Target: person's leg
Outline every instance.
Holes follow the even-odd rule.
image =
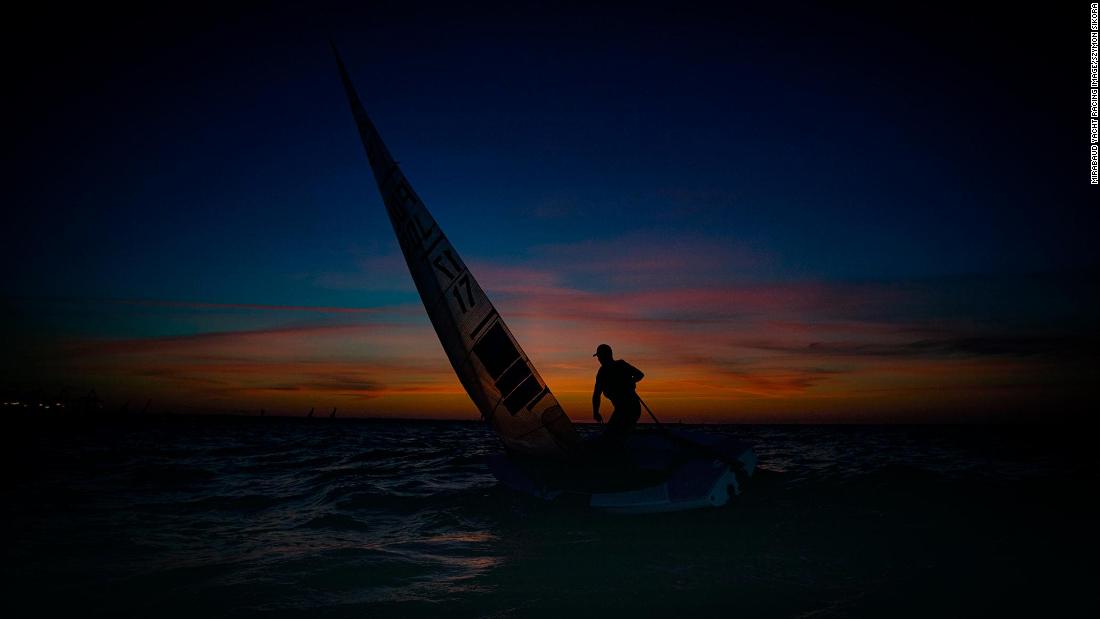
[[[629,403],[622,405],[617,405],[607,424],[603,435],[607,442],[608,446],[623,447],[628,436],[640,418],[640,405],[634,401],[633,406]]]
[[[631,425],[628,419],[628,414],[616,407],[604,430],[602,437],[607,448],[612,449],[622,447],[629,432]]]
[[[616,414],[620,419],[620,430],[623,434],[624,440],[640,419],[641,413],[640,405],[636,401],[631,404],[627,404],[616,408]]]

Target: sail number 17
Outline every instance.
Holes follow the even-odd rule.
[[[474,297],[469,273],[465,272],[457,281],[451,289],[451,293],[457,302],[462,314],[467,312],[476,305]],[[436,269],[452,280],[462,270],[450,249],[445,249],[432,262]],[[463,293],[465,291],[465,299]]]
[[[456,282],[452,289],[452,294],[456,300],[462,313],[466,313],[468,309],[475,306],[475,302],[472,290],[470,277],[467,273]],[[466,300],[464,301],[462,292],[464,289]]]

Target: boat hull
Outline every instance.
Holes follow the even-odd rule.
[[[597,456],[583,463],[567,467],[518,459],[500,453],[489,458],[489,467],[499,481],[511,489],[546,500],[563,501],[579,501],[597,510],[621,513],[653,513],[719,507],[741,493],[743,483],[752,476],[756,463],[756,456],[749,444],[712,434],[674,429],[638,431],[630,437],[622,450],[604,458]]]

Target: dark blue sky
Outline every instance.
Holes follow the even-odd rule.
[[[1037,271],[1095,265],[1084,170],[1081,87],[1073,45],[1053,35],[1073,24],[1056,16],[926,8],[893,13],[883,8],[800,8],[701,10],[402,9],[386,3],[376,7],[290,7],[174,15],[91,15],[66,23],[41,22],[37,50],[24,47],[15,102],[19,105],[16,201],[31,241],[57,244],[19,280],[26,291],[60,293],[75,286],[86,292],[145,283],[150,273],[211,280],[192,292],[278,294],[272,270],[341,260],[340,251],[388,242],[389,229],[380,211],[357,207],[375,199],[363,173],[325,41],[328,32],[342,47],[373,114],[420,191],[459,235],[491,228],[496,253],[522,252],[527,244],[659,228],[737,236],[782,256],[779,275],[794,277],[903,277],[993,271]],[[523,235],[509,234],[521,214],[534,209],[578,214],[528,227]],[[219,282],[229,261],[256,276],[250,290]],[[585,223],[588,208],[611,221]],[[143,294],[184,293],[175,285]],[[17,242],[17,256],[34,249]]]
[[[9,237],[3,248],[9,295],[14,299],[69,298],[281,305],[386,306],[414,299],[348,113],[326,39],[335,39],[377,125],[418,191],[469,261],[543,268],[579,290],[636,290],[640,283],[597,270],[554,266],[623,256],[642,264],[653,247],[714,251],[729,258],[677,273],[674,280],[704,286],[811,282],[918,286],[937,291],[922,316],[1037,324],[1035,296],[1055,283],[1062,302],[1051,313],[1081,323],[1095,299],[1097,187],[1088,185],[1086,9],[1070,6],[1031,8],[864,4],[706,7],[681,3],[665,8],[433,7],[394,2],[256,5],[233,9],[189,5],[174,12],[96,10],[31,15],[4,46],[11,140],[7,169]],[[95,318],[56,319],[48,328],[87,335],[132,336],[203,332],[209,325],[131,317]],[[975,281],[1000,291],[988,300],[966,298],[957,281]]]

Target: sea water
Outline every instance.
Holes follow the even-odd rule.
[[[742,495],[721,509],[628,517],[542,502],[499,486],[482,460],[500,446],[482,423],[328,419],[138,416],[93,422],[33,424],[5,436],[3,616],[334,617],[721,616],[725,617],[1072,616],[1090,611],[1097,547],[1095,495],[1097,476],[1087,437],[1062,426],[705,426],[704,431],[734,435],[755,445],[760,467]]]

